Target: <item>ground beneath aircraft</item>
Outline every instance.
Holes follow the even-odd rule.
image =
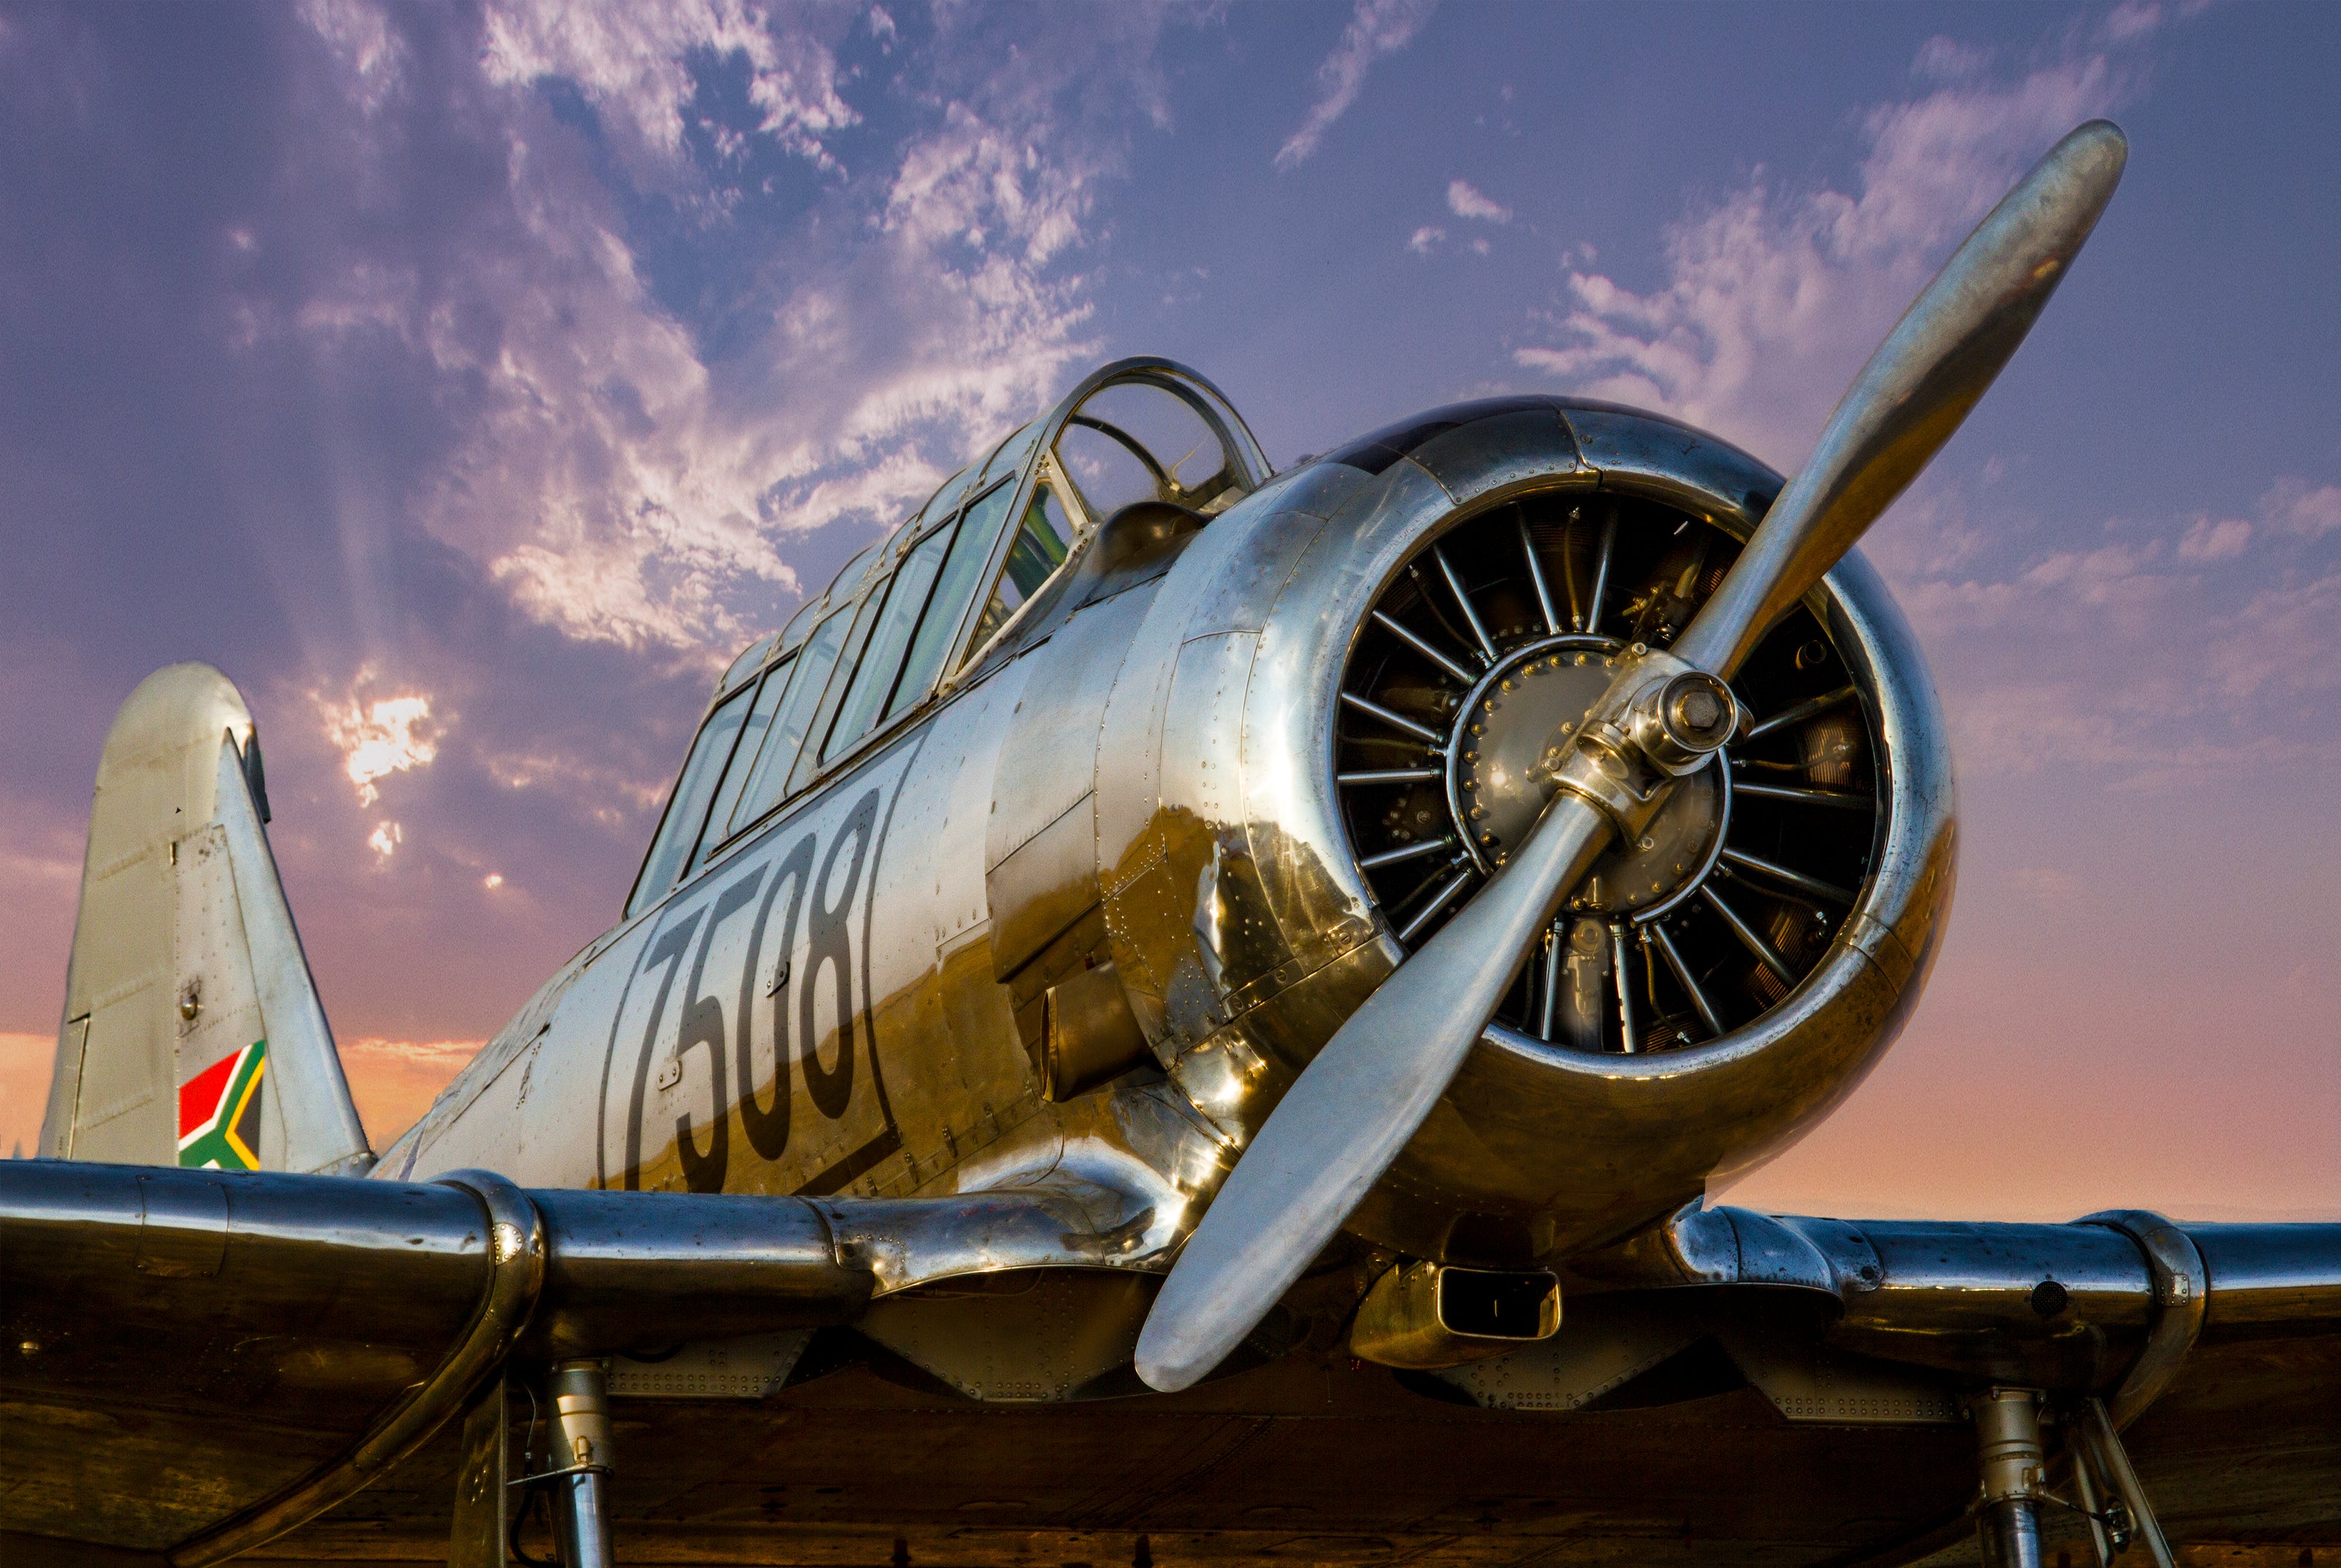
[[[616,1553],[626,1563],[858,1564],[872,1568],[1154,1568],[1253,1560],[1350,1564],[1847,1564],[1868,1561],[1974,1562],[1974,1538],[1962,1513],[1976,1484],[1967,1429],[1791,1425],[1745,1386],[1657,1406],[1564,1414],[1487,1412],[1424,1398],[1386,1370],[1336,1357],[1298,1356],[1179,1396],[1029,1407],[977,1404],[856,1365],[760,1402],[633,1400],[619,1404]],[[2341,1408],[2333,1405],[2341,1336],[2258,1341],[2197,1351],[2177,1387],[2132,1430],[2131,1453],[2184,1563],[2228,1568],[2307,1568],[2341,1562]],[[317,1564],[444,1561],[455,1456],[451,1430],[384,1482],[310,1526],[251,1554],[252,1561]],[[2049,1518],[2049,1563],[2091,1562],[2077,1518]],[[532,1527],[523,1539],[533,1554],[550,1555],[548,1535]]]

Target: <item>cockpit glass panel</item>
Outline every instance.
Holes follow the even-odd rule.
[[[882,539],[852,558],[840,571],[826,591],[832,602],[842,602],[855,591],[873,560],[884,547],[887,540]]]
[[[914,548],[899,567],[887,590],[886,600],[822,749],[823,761],[844,753],[873,727],[889,695],[951,539],[948,531],[936,531]]]
[[[975,473],[975,466],[971,464],[954,474],[941,485],[922,509],[913,525],[914,530],[927,528],[946,518],[958,506]]]
[[[976,501],[957,529],[934,590],[918,626],[885,717],[890,718],[925,699],[941,675],[954,637],[977,590],[1012,494],[1011,487],[1004,485]]]
[[[629,917],[655,901],[672,886],[698,837],[718,780],[733,749],[750,706],[750,690],[744,688],[717,706],[695,739],[627,908]]]
[[[1073,541],[1073,529],[1065,508],[1049,483],[1036,485],[991,598],[975,630],[970,647],[978,649],[1066,561]]]
[[[1081,422],[1078,415],[1058,440],[1057,450],[1061,466],[1075,485],[1084,508],[1101,521],[1132,502],[1159,498],[1169,487],[1149,464],[1152,455],[1132,441]]]
[[[977,482],[981,484],[1011,475],[1019,470],[1039,435],[1042,422],[1035,422],[1020,429],[1001,443],[988,461]]]
[[[765,814],[782,799],[791,772],[852,621],[849,608],[834,613],[822,621],[808,640],[805,650],[787,670],[786,691],[778,702],[760,754],[743,784],[736,806],[717,836],[727,836]]]
[[[777,633],[769,633],[752,643],[740,654],[727,670],[719,684],[719,690],[726,690],[740,683],[755,671],[772,648]]]
[[[810,783],[822,759],[821,740],[830,732],[851,677],[871,636],[888,586],[882,581],[863,594],[855,610],[835,672],[829,680],[821,702],[812,712],[807,740],[788,779],[785,791],[791,795]]]
[[[783,660],[766,672],[752,700],[740,737],[713,799],[694,866],[705,864],[714,849],[729,836],[732,819],[771,729],[772,719],[784,696],[794,664],[793,659]]]
[[[802,644],[822,604],[821,596],[815,595],[809,598],[793,614],[779,633],[779,646],[784,650],[791,650]]]
[[[1218,434],[1188,401],[1161,386],[1148,382],[1125,382],[1102,388],[1076,409],[1056,443],[1059,460],[1093,516],[1101,521],[1121,507],[1139,501],[1155,500],[1216,513],[1240,491],[1241,476]]]

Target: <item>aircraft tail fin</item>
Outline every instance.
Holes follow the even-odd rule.
[[[373,1161],[262,826],[268,814],[259,748],[248,709],[233,683],[209,665],[184,662],[148,676],[123,704],[108,734],[98,772],[57,1057],[39,1152],[51,1158],[331,1174],[361,1174]]]

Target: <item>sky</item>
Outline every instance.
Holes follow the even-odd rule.
[[[1110,357],[1168,353],[1221,384],[1280,464],[1433,404],[1513,390],[1591,393],[1675,413],[1792,471],[1870,347],[2007,183],[2077,121],[2107,114],[2131,136],[2129,174],[2090,245],[2001,382],[1866,545],[1922,637],[1952,729],[1962,811],[1958,900],[1930,989],[1899,1046],[1829,1124],[1730,1193],[1731,1201],[1824,1213],[2052,1219],[2126,1206],[2201,1218],[2341,1216],[2341,268],[2340,9],[2157,0],[2073,5],[1228,4],[751,5],[736,0],[186,7],[0,5],[0,1149],[35,1141],[60,1007],[95,766],[115,706],[153,668],[200,657],[243,686],[266,747],[275,852],[369,1129],[384,1144],[562,959],[613,920],[716,671],[962,461]]]

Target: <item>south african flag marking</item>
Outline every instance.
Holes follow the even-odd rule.
[[[263,1039],[213,1065],[180,1087],[178,1161],[181,1167],[258,1170],[263,1080],[265,1069],[266,1042]]]

